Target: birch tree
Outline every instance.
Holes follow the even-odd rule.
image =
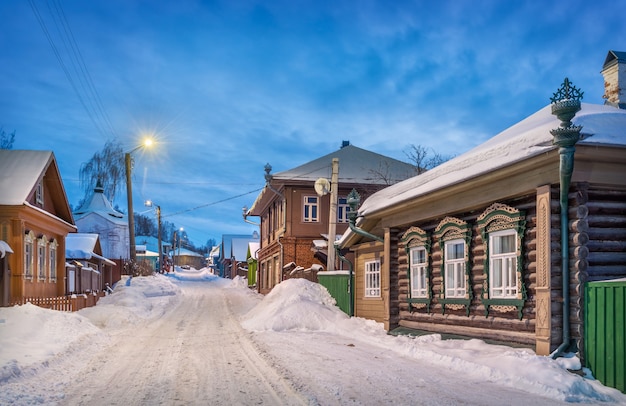
[[[80,184],[87,198],[99,180],[103,188],[105,196],[112,202],[116,194],[124,184],[125,176],[125,166],[123,149],[119,140],[115,139],[106,142],[102,150],[94,154],[89,161],[82,164],[79,172],[80,178]]]

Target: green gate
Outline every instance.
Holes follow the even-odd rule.
[[[585,352],[586,366],[590,368],[595,378],[604,384],[626,393],[626,279],[587,283],[585,290]]]
[[[317,273],[318,282],[328,290],[330,294],[336,301],[336,305],[344,312],[349,315],[351,314],[351,305],[349,287],[350,289],[350,275],[349,271],[325,271]]]

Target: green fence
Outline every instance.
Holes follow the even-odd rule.
[[[328,290],[331,295],[336,301],[339,308],[344,312],[349,315],[351,314],[350,307],[351,303],[349,290],[350,284],[350,276],[349,271],[324,271],[317,274],[318,282]]]
[[[604,384],[626,393],[626,279],[619,280],[587,283],[585,290],[585,352],[586,366],[590,368],[595,378]]]

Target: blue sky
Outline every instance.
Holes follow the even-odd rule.
[[[626,2],[576,0],[565,2],[525,1],[253,1],[154,1],[112,0],[103,1],[31,0],[0,2],[0,126],[7,132],[17,131],[14,149],[43,149],[55,152],[70,204],[76,205],[83,195],[79,182],[79,168],[110,139],[117,137],[128,151],[138,145],[143,134],[154,134],[159,143],[152,152],[137,153],[133,180],[135,212],[142,212],[144,199],[151,199],[161,206],[164,219],[184,228],[197,245],[227,233],[250,234],[255,228],[241,220],[241,206],[250,206],[264,183],[263,166],[269,162],[277,173],[337,150],[344,139],[362,148],[407,161],[406,152],[410,145],[422,145],[444,155],[459,155],[547,105],[566,76],[585,92],[583,102],[602,104],[603,80],[600,71],[608,50],[626,51]],[[122,190],[114,203],[125,209],[127,200]]]

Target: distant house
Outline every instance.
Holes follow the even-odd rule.
[[[207,261],[207,265],[213,274],[219,274],[219,259],[220,255],[221,245],[217,245],[212,247],[208,255]]]
[[[178,248],[170,251],[170,256],[173,260],[174,266],[188,266],[192,267],[196,269],[201,269],[206,266],[205,259],[203,255],[185,248]]]
[[[621,82],[626,74],[626,54],[610,52],[605,63],[606,105],[584,104],[573,120],[574,126],[582,126],[580,141],[576,144],[570,185],[560,198],[564,169],[560,165],[559,147],[553,144],[552,130],[563,127],[561,121],[550,112],[553,106],[549,105],[473,149],[427,172],[381,190],[363,201],[358,211],[357,231],[348,230],[340,241],[340,246],[355,253],[355,316],[381,321],[388,330],[398,327],[513,342],[535,347],[538,354],[546,355],[558,349],[582,349],[584,340],[585,282],[626,277],[626,113]],[[380,237],[380,242],[364,233]],[[568,204],[564,213],[559,207]]]
[[[117,264],[103,256],[98,234],[84,233],[70,233],[66,239],[66,260],[70,265],[68,268],[66,280],[66,294],[85,293],[95,293],[105,291],[107,287],[112,287],[117,280],[114,280],[112,269]]]
[[[261,246],[258,256],[259,267],[257,284],[259,293],[267,293],[285,278],[284,266],[293,262],[299,267],[309,269],[314,265],[327,268],[327,246],[321,247],[314,242],[328,238],[330,219],[330,194],[321,197],[315,189],[316,182],[320,179],[330,180],[332,174],[331,165],[334,158],[338,158],[338,182],[336,220],[336,235],[340,235],[348,229],[347,214],[348,209],[347,195],[354,188],[363,196],[368,196],[377,191],[397,182],[408,178],[416,173],[415,166],[351,145],[345,140],[342,147],[338,150],[286,171],[270,174],[271,167],[266,167],[266,185],[246,214],[260,217]],[[328,185],[320,184],[324,189]]]
[[[222,235],[222,240],[220,246],[219,256],[217,259],[217,270],[220,277],[233,279],[238,275],[247,277],[247,252],[249,243],[259,242],[259,234],[256,232],[251,235],[244,235],[228,234]]]
[[[248,286],[252,287],[256,286],[258,266],[258,252],[260,248],[260,242],[251,242],[248,244],[248,248],[246,256],[247,267],[248,271],[247,276],[248,282]]]
[[[2,277],[5,284],[10,279],[8,298],[4,289],[0,291],[0,303],[10,303],[26,297],[55,297],[65,294],[65,242],[67,234],[76,231],[70,207],[67,199],[54,154],[50,151],[14,150],[0,150],[0,239],[6,243],[14,253],[8,256],[8,272],[3,272]]]
[[[135,239],[136,243],[136,247],[144,246],[145,253],[142,258],[142,256],[138,248],[138,259],[142,259],[143,257],[150,262],[151,267],[155,270],[160,269],[161,262],[166,256],[167,258],[167,253],[171,251],[172,247],[172,243],[165,241],[161,240],[161,251],[162,255],[160,260],[157,258],[159,257],[158,252],[159,252],[158,245],[159,245],[157,237],[149,236],[136,236]]]
[[[99,180],[91,196],[73,213],[79,233],[93,233],[98,234],[104,256],[120,263],[122,259],[129,259],[129,243],[128,220],[126,215],[114,209],[104,193],[104,189]]]

